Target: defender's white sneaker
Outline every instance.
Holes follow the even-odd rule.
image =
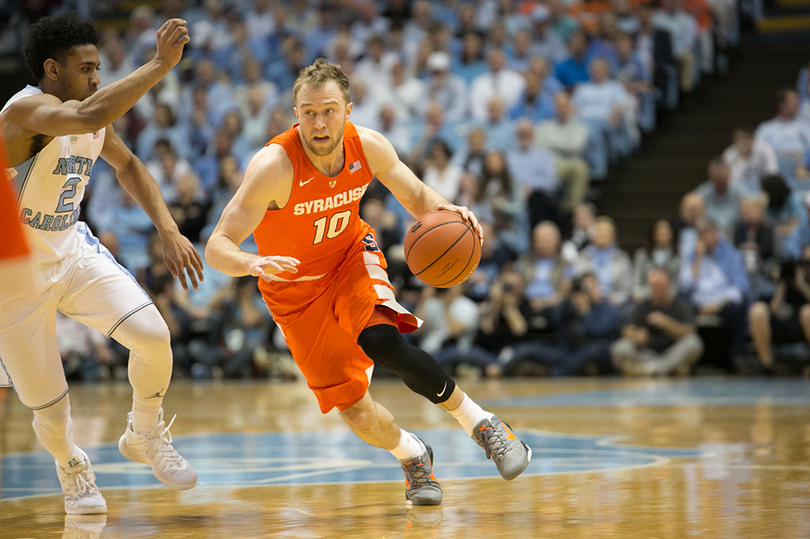
[[[65,510],[67,514],[79,515],[98,514],[106,513],[107,509],[106,502],[95,484],[95,476],[92,470],[91,464],[86,454],[80,448],[79,450],[84,458],[82,462],[65,469],[56,462],[56,469],[65,500]]]
[[[132,411],[127,414],[128,424],[125,433],[119,440],[119,450],[122,455],[129,460],[150,465],[156,478],[170,488],[181,490],[192,489],[197,483],[197,474],[188,462],[178,454],[171,444],[172,439],[169,430],[174,420],[174,417],[167,427],[163,420],[163,410],[161,409],[158,423],[151,432],[145,435],[139,435],[132,430]]]

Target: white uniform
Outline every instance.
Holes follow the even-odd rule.
[[[26,229],[37,271],[34,277],[38,291],[33,294],[21,293],[0,299],[0,380],[0,386],[13,385],[23,403],[31,409],[43,408],[58,400],[68,391],[58,347],[55,327],[57,310],[109,336],[128,317],[152,303],[147,294],[79,219],[79,207],[94,164],[101,153],[105,138],[105,128],[94,133],[56,137],[31,159],[9,170],[18,190],[19,216]],[[3,111],[14,101],[42,93],[39,88],[28,86],[10,98]]]

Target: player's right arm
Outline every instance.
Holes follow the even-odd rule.
[[[227,275],[235,277],[247,275],[257,276],[269,280],[268,276],[286,271],[296,273],[299,262],[296,258],[282,256],[263,256],[243,251],[239,246],[259,225],[268,209],[278,209],[285,206],[289,198],[292,186],[293,168],[291,161],[282,147],[274,143],[262,149],[249,163],[242,184],[226,207],[206,246],[205,259],[211,267]]]
[[[64,102],[51,94],[43,94],[16,101],[3,113],[4,122],[14,124],[20,131],[49,136],[63,136],[73,134],[92,133],[110,124],[125,114],[138,100],[164,77],[181,59],[184,46],[189,40],[186,22],[180,19],[170,19],[157,31],[157,51],[153,59],[128,76],[99,90],[83,101],[72,100]]]

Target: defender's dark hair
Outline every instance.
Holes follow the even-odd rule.
[[[44,76],[44,63],[49,57],[59,62],[64,60],[65,53],[74,46],[87,44],[98,45],[99,36],[94,24],[91,20],[81,18],[74,13],[66,13],[61,15],[52,17],[44,17],[29,27],[29,35],[24,50],[26,65],[37,81],[41,81]]]

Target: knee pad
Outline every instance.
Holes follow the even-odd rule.
[[[411,390],[425,397],[432,402],[436,404],[446,401],[452,393],[455,387],[455,383],[444,371],[434,358],[424,351],[405,342],[397,329],[389,325],[379,325],[366,328],[361,333],[357,341],[366,355],[376,363],[395,372]]]

